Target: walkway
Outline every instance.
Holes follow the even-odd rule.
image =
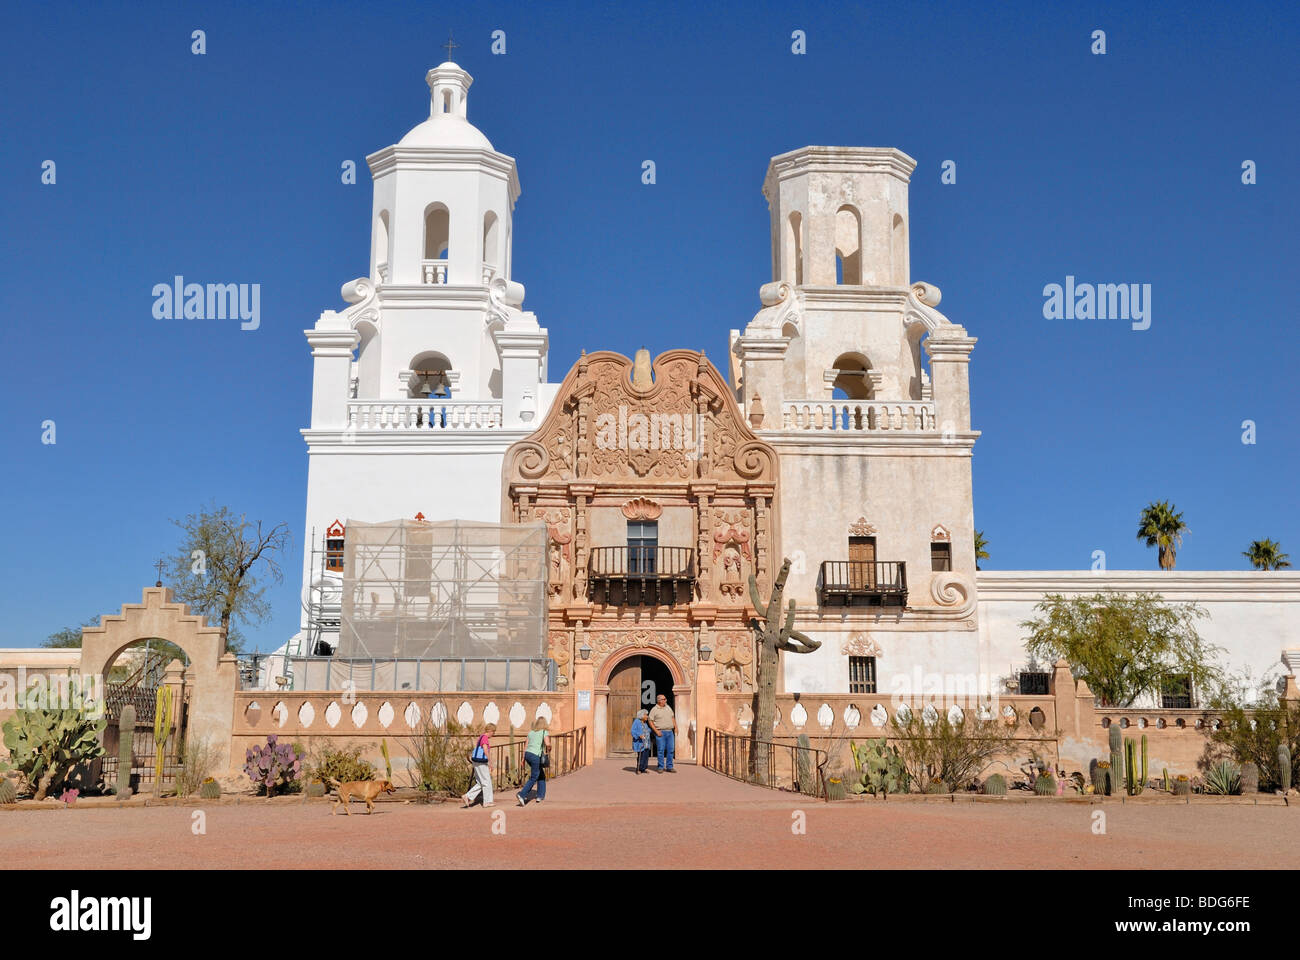
[[[635,760],[630,756],[597,760],[591,765],[552,783],[552,796],[569,804],[603,806],[624,804],[737,803],[772,803],[788,806],[792,796],[734,781],[692,763],[679,763],[674,774],[656,773],[654,758],[650,760],[649,773],[642,775],[634,774]]]

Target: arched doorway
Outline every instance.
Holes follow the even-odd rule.
[[[630,728],[637,712],[654,706],[658,695],[663,694],[667,699],[668,706],[676,710],[673,673],[667,663],[658,657],[650,654],[640,654],[627,657],[617,663],[610,674],[608,700],[606,715],[606,750],[608,755],[632,755]]]

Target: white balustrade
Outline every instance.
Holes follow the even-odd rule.
[[[909,400],[787,400],[782,403],[782,429],[789,431],[841,432],[927,432],[937,430],[934,401]]]
[[[422,275],[424,284],[447,284],[448,260],[444,259],[422,260]]]
[[[366,400],[348,401],[348,429],[358,431],[374,430],[412,432],[426,430],[439,431],[499,429],[502,424],[502,403],[498,401],[410,400],[390,401]]]

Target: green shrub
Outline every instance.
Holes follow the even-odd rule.
[[[1289,703],[1271,690],[1264,693],[1257,703],[1249,704],[1234,697],[1221,696],[1212,700],[1212,708],[1218,711],[1221,722],[1219,729],[1210,731],[1209,737],[1217,758],[1230,759],[1242,764],[1249,762],[1257,765],[1259,786],[1267,791],[1295,787],[1295,770],[1283,771],[1278,749],[1285,746],[1291,758],[1300,750],[1300,706]],[[1289,784],[1281,782],[1287,773],[1291,774]]]
[[[362,758],[362,754],[373,745],[357,745],[347,749],[336,749],[314,746],[307,765],[309,779],[317,779],[328,785],[331,780],[341,783],[357,781],[366,781],[374,779],[376,770],[372,764]]]
[[[181,765],[175,776],[176,795],[181,798],[199,791],[204,782],[210,778],[218,763],[218,753],[206,737],[191,736],[185,745]]]
[[[437,726],[426,716],[417,735],[406,738],[404,746],[412,761],[411,775],[412,785],[418,789],[453,796],[463,795],[469,787],[473,774],[467,757],[472,747],[471,738],[475,733],[449,717],[443,726]]]

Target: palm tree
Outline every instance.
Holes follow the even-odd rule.
[[[1292,566],[1289,560],[1289,555],[1280,551],[1280,544],[1270,539],[1252,541],[1247,551],[1243,551],[1243,556],[1247,558],[1255,569],[1267,571],[1288,568]]]
[[[1158,548],[1158,560],[1161,570],[1173,570],[1176,562],[1176,548],[1181,546],[1182,536],[1190,531],[1182,519],[1183,515],[1172,505],[1165,501],[1151,503],[1142,511],[1137,538],[1144,541],[1148,547],[1154,546]]]
[[[989,559],[989,554],[987,551],[988,542],[984,537],[982,531],[976,531],[974,541],[976,565],[976,571],[980,570],[979,561]]]

